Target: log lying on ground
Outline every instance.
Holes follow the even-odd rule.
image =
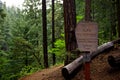
[[[69,79],[70,78],[76,74],[75,70],[79,71],[77,69],[80,67],[83,62],[83,56],[80,56],[80,57],[74,60],[74,61],[67,65],[63,67],[62,71],[62,75],[63,75],[65,79]]]
[[[120,68],[120,56],[114,57],[111,55],[112,56],[108,56],[108,62],[111,67],[116,68]]]
[[[75,60],[71,63],[67,65],[62,68],[62,74],[66,80],[67,79],[71,78],[71,76],[74,77],[74,76],[78,71],[75,70],[79,70],[81,69],[77,69],[81,66],[82,66],[83,62],[84,64],[84,60],[83,56],[81,56]],[[100,46],[99,46],[97,50],[91,54],[90,55],[91,59],[93,59],[101,53],[105,52],[106,50],[110,50],[115,46],[113,45],[120,42],[120,39],[117,39],[119,40],[112,41],[104,44]],[[76,72],[76,73],[75,74],[75,72]]]
[[[108,42],[106,43],[102,44],[104,45],[99,46],[97,50],[91,54],[91,59],[93,59],[100,54],[106,51],[111,50],[114,46],[113,42]]]
[[[120,38],[116,39],[118,40],[110,41],[114,44],[120,43]]]

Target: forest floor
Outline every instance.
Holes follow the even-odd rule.
[[[94,59],[92,60],[91,65],[91,80],[120,80],[120,69],[114,69],[110,67],[107,61],[108,56],[110,55],[117,56],[115,55],[120,55],[120,47],[118,48],[112,50],[112,51],[101,54]],[[26,76],[20,79],[21,80],[65,80],[63,77],[61,73],[61,68],[62,70],[63,65],[57,65],[59,66],[54,66],[50,68],[42,70],[38,72],[34,73],[31,75]],[[83,69],[71,80],[85,80],[84,77],[84,69]]]

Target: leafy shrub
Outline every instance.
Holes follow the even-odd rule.
[[[41,69],[39,68],[30,66],[27,66],[23,67],[19,74],[20,77],[24,76],[29,75]]]
[[[50,49],[48,52],[52,54],[53,53],[57,55],[58,56],[60,56],[64,54],[65,52],[65,41],[60,39],[59,39],[57,40],[56,40],[55,44],[55,48]]]

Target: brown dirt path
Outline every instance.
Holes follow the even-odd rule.
[[[110,67],[107,61],[107,57],[110,55],[115,55],[113,56],[120,55],[120,47],[116,49],[114,49],[111,51],[100,55],[94,59],[91,63],[91,80],[120,80],[120,69],[114,69]],[[55,66],[48,69],[43,69],[45,70],[40,71],[28,76],[22,78],[19,80],[64,80],[64,79],[61,74],[61,70],[63,65],[59,65],[61,66]],[[84,74],[84,69],[81,69],[83,70],[79,72],[72,80],[86,80],[84,79],[84,75],[83,72]]]
[[[55,66],[48,69],[43,69],[45,70],[40,71],[28,76],[26,76],[20,79],[21,80],[64,80],[62,77],[62,75],[60,73],[63,65],[59,65],[61,66]]]

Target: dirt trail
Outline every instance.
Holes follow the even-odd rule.
[[[120,80],[120,69],[115,69],[111,68],[107,62],[107,57],[110,55],[115,55],[113,56],[120,55],[120,47],[116,49],[111,50],[113,51],[107,52],[105,53],[100,55],[94,59],[91,63],[91,80]],[[64,79],[61,74],[61,70],[63,65],[59,65],[61,66],[55,66],[48,69],[43,69],[45,70],[40,71],[28,76],[24,77],[21,79],[19,80],[64,80]],[[72,80],[86,80],[84,79],[84,75],[83,72],[84,74],[84,69],[81,69],[83,70],[79,72]]]
[[[48,69],[43,69],[45,70],[40,71],[28,76],[26,76],[20,79],[21,80],[61,80],[62,75],[60,74],[60,70],[61,70],[63,65],[59,65],[61,66],[55,66]],[[64,80],[64,79],[63,78],[63,80]]]

